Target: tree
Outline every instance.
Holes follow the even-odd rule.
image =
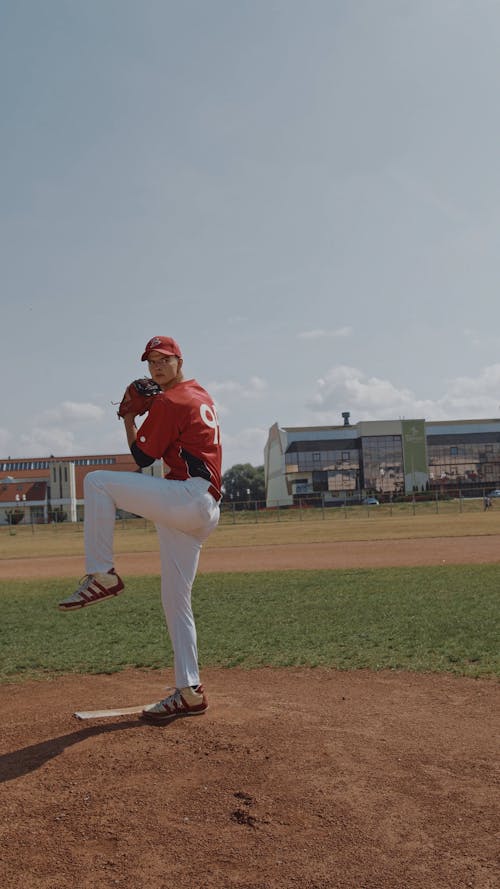
[[[265,500],[264,466],[255,467],[248,463],[244,464],[236,464],[224,473],[222,480],[222,485],[225,499],[233,502],[260,501]]]

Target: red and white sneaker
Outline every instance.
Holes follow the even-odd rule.
[[[175,689],[174,692],[164,699],[144,709],[141,715],[143,719],[151,723],[158,724],[163,724],[172,718],[181,716],[200,715],[204,713],[208,708],[208,702],[205,695],[203,686],[199,684],[196,688],[188,687],[180,689]]]
[[[81,582],[77,590],[65,599],[59,602],[58,606],[60,610],[65,611],[82,608],[102,601],[108,598],[119,595],[124,589],[124,584],[119,576],[112,570],[107,573],[98,573],[85,575]]]

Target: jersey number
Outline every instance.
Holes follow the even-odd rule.
[[[214,406],[210,406],[204,403],[200,405],[200,414],[203,421],[207,426],[214,430],[214,435],[213,444],[220,444],[220,432],[218,422],[217,414]]]

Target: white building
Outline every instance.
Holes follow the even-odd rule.
[[[500,419],[442,421],[431,422],[421,419],[349,422],[350,415],[346,411],[343,424],[338,426],[298,427],[280,427],[277,422],[270,428],[264,456],[267,507],[291,505],[298,499],[319,498],[325,503],[343,500],[354,502],[370,493],[385,498],[437,489],[459,492],[483,491],[500,485]]]

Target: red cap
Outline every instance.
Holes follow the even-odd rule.
[[[151,351],[157,351],[166,355],[174,355],[179,358],[182,358],[181,348],[173,338],[164,336],[155,336],[148,341],[141,359],[142,361],[146,360]]]

